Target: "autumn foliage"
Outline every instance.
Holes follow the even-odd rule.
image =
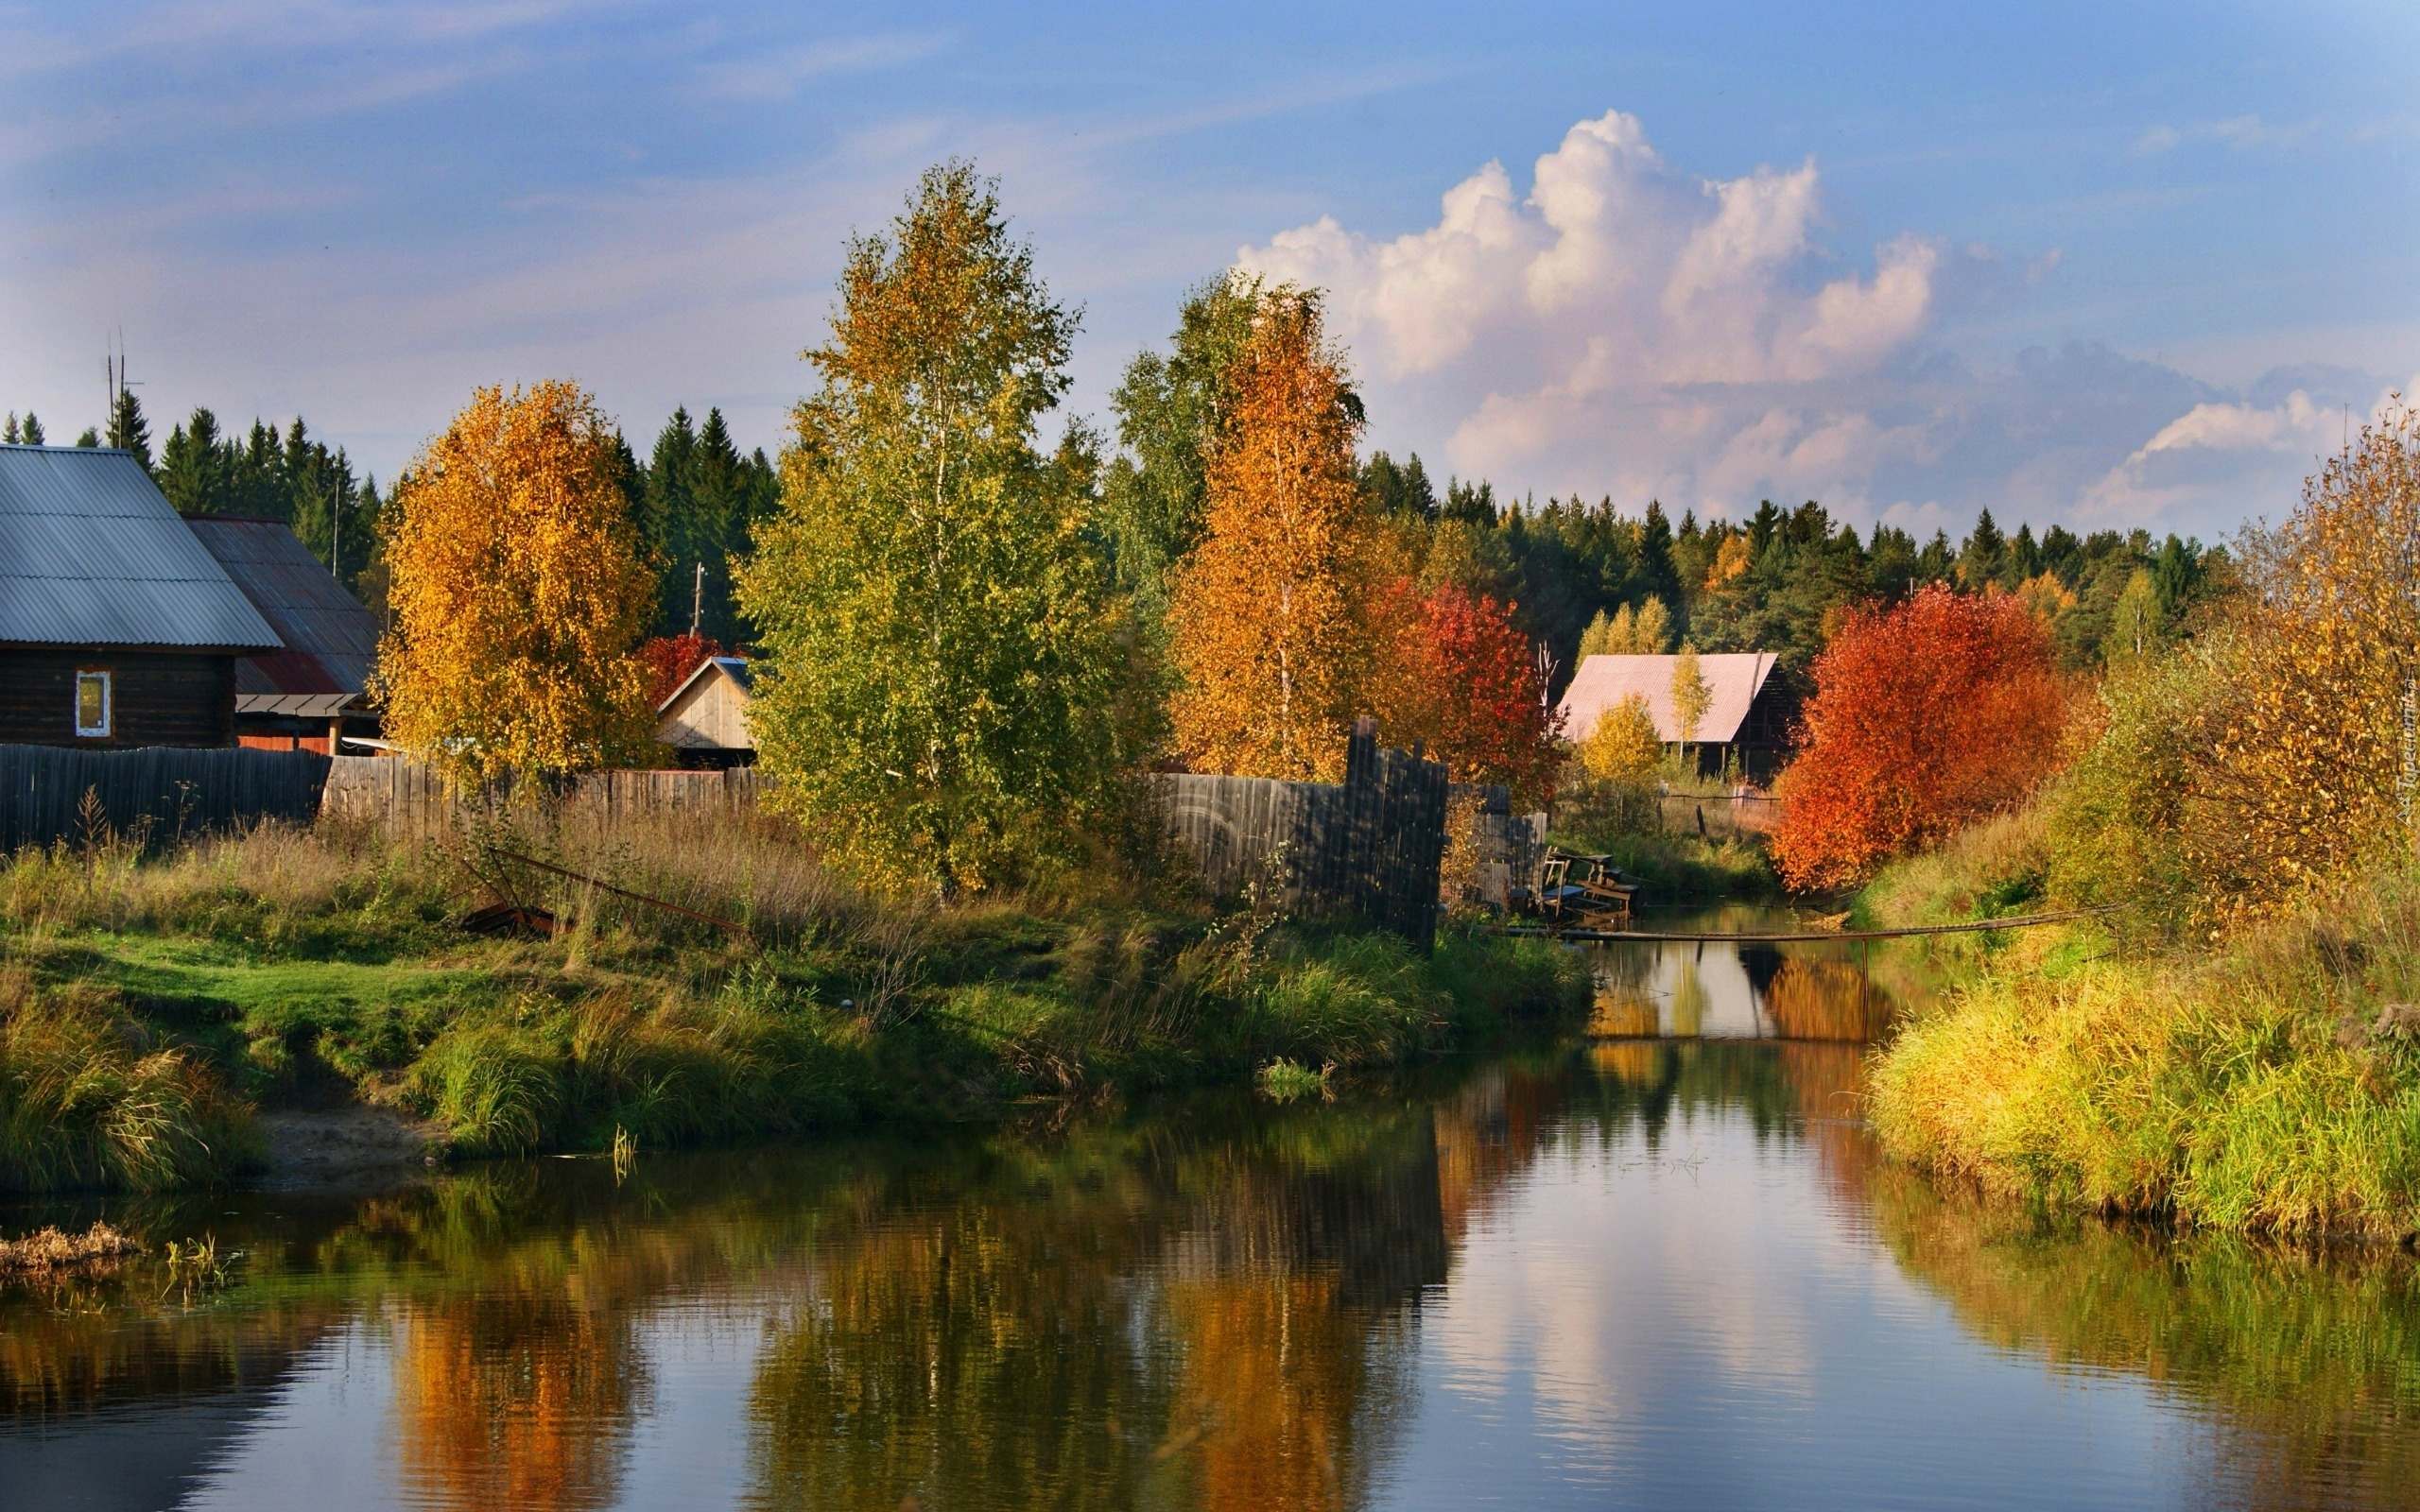
[[[1365,702],[1389,744],[1403,747],[1421,741],[1428,758],[1444,764],[1451,782],[1505,783],[1523,803],[1542,803],[1549,797],[1558,758],[1555,719],[1541,696],[1539,673],[1528,640],[1513,622],[1511,607],[1448,580],[1422,594],[1409,578],[1399,578],[1379,597],[1376,618],[1383,633],[1374,658]]]
[[[459,773],[561,772],[605,765],[636,755],[650,733],[646,668],[634,651],[654,607],[654,581],[626,507],[619,449],[614,428],[577,384],[557,381],[520,390],[482,387],[444,431],[426,444],[398,483],[383,522],[393,627],[382,644],[376,689],[389,737]]]
[[[678,636],[650,638],[639,647],[639,658],[646,666],[648,680],[647,698],[649,708],[659,708],[707,659],[730,655],[731,650],[713,638],[690,633]]]
[[[1782,818],[1773,851],[1786,881],[1795,887],[1838,887],[1861,880],[1879,863],[2023,800],[2056,765],[2068,698],[2048,633],[2019,600],[2005,594],[1968,595],[1933,586],[1900,605],[1851,613],[1815,666],[1816,691],[1804,713],[1800,755],[1781,779]]]
[[[1346,387],[1340,357],[1324,344],[1316,301],[1280,290],[1265,296],[1249,340],[1229,369],[1230,406],[1206,469],[1205,537],[1179,575],[1169,615],[1173,657],[1183,683],[1169,709],[1178,748],[1200,769],[1283,779],[1338,781],[1341,776],[1349,727],[1370,646],[1357,601],[1367,522],[1354,450],[1361,421]]]

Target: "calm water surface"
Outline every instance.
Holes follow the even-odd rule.
[[[1690,958],[1703,1031],[1751,1022],[1742,1039],[1616,1039],[1287,1108],[1235,1098],[953,1141],[649,1159],[621,1182],[597,1160],[486,1165],[400,1194],[261,1194],[112,1209],[154,1238],[209,1233],[235,1259],[224,1286],[182,1287],[155,1266],[0,1298],[0,1504],[45,1508],[1160,1507],[2154,1507],[2420,1505],[2420,1282],[2401,1254],[2312,1262],[2222,1241],[2187,1243],[2090,1222],[2049,1223],[1949,1197],[1880,1162],[1852,1116],[1859,1046],[1775,1037],[1792,1024],[1780,968]],[[1679,996],[1679,960],[1604,971],[1599,1017],[1632,990]],[[89,1212],[11,1211],[0,1227]]]

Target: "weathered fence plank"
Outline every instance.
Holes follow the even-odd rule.
[[[330,758],[306,751],[275,752],[239,748],[146,747],[118,751],[0,745],[0,853],[23,847],[98,839],[102,831],[157,845],[269,817],[307,822],[318,814]]]
[[[510,805],[516,788],[508,781],[462,791],[449,787],[440,771],[419,761],[395,757],[337,757],[327,773],[327,812],[379,823],[393,833],[428,836],[455,828],[480,811]],[[753,767],[722,770],[617,770],[583,774],[566,788],[549,791],[549,797],[590,805],[614,821],[659,812],[753,807],[762,786]]]
[[[1434,940],[1448,786],[1442,765],[1377,746],[1373,723],[1358,721],[1349,748],[1345,782],[1340,785],[1211,775],[1171,774],[1153,778],[1153,798],[1168,834],[1197,864],[1205,886],[1215,897],[1232,898],[1257,885],[1273,887],[1289,907],[1307,915],[1354,914],[1427,949]]]

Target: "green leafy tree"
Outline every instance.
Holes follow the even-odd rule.
[[[795,441],[783,457],[783,503],[740,577],[740,604],[758,627],[763,667],[751,719],[777,804],[799,816],[873,881],[951,889],[1011,875],[1114,801],[1120,748],[1114,711],[1125,664],[1116,612],[1089,531],[1098,517],[1089,438],[1075,429],[1054,457],[1036,450],[1037,422],[1063,395],[1074,320],[1033,273],[1030,249],[1011,239],[993,181],[955,160],[927,170],[890,231],[850,243],[829,343],[807,353],[822,382],[794,411]]]
[[[1206,281],[1187,293],[1167,353],[1146,351],[1131,360],[1112,398],[1125,455],[1113,464],[1105,479],[1104,504],[1119,582],[1154,613],[1165,605],[1169,569],[1191,551],[1201,536],[1209,454],[1217,442],[1228,404],[1229,371],[1249,340],[1263,291],[1257,279],[1230,272]]]

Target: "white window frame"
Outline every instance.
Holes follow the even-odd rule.
[[[80,738],[106,739],[112,736],[113,726],[113,692],[112,672],[107,669],[78,669],[75,676],[75,697],[73,713],[76,734]],[[84,720],[84,691],[88,682],[97,682],[100,692],[100,718],[97,726],[88,726]]]

